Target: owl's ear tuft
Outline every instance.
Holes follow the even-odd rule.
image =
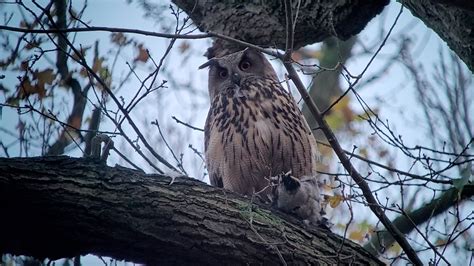
[[[216,59],[211,59],[209,60],[205,63],[198,67],[198,69],[202,69],[207,67],[217,65],[218,63]]]
[[[243,53],[245,56],[249,56],[251,57],[253,55],[258,57],[263,55],[262,54],[260,51],[259,51],[249,47],[245,48],[247,49],[244,49]]]

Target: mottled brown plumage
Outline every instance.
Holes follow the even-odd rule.
[[[272,66],[261,53],[251,49],[247,49],[221,58],[213,58],[201,67],[209,66],[209,92],[211,104],[205,127],[205,151],[207,167],[211,184],[247,195],[255,193],[277,197],[281,199],[277,204],[281,209],[292,205],[296,209],[308,202],[297,202],[297,200],[316,201],[318,206],[308,212],[319,214],[319,192],[315,176],[315,164],[317,153],[315,140],[302,114],[292,96],[282,87]],[[295,178],[296,186],[282,186],[272,190],[270,179],[288,172]],[[307,194],[293,197],[302,191]],[[293,202],[281,202],[282,198]],[[313,220],[318,218],[302,217]],[[289,195],[282,196],[283,191]]]

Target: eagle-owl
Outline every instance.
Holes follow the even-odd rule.
[[[247,49],[223,57],[211,59],[199,68],[209,67],[209,93],[211,105],[205,125],[205,154],[207,167],[211,184],[223,188],[246,195],[255,194],[272,197],[278,208],[288,212],[293,212],[308,222],[317,223],[320,219],[320,194],[317,180],[315,176],[315,167],[317,154],[316,143],[307,123],[292,96],[282,87],[272,66],[262,53],[252,49]]]

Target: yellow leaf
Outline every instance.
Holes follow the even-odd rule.
[[[367,148],[363,147],[361,148],[359,148],[359,155],[360,155],[365,158],[368,158],[368,152]]]
[[[313,58],[318,59],[316,60],[321,60],[323,56],[322,55],[321,50],[314,50],[311,54]]]
[[[338,103],[332,108],[332,112],[337,113],[339,113],[341,118],[344,119],[345,122],[349,122],[353,120],[354,114],[351,108],[350,107],[350,99],[347,95],[341,99],[338,98],[340,97],[334,97],[330,100],[333,102],[338,101]]]
[[[327,116],[326,117],[326,121],[333,130],[337,130],[341,128],[346,124],[339,112],[331,112],[331,114]]]
[[[379,113],[379,111],[376,107],[372,109],[371,112],[367,113],[368,112],[363,112],[358,114],[354,114],[355,118],[353,119],[356,121],[363,121],[367,120],[372,117],[378,113]]]
[[[333,196],[329,196],[329,204],[332,208],[336,208],[344,199],[342,195],[335,195]]]
[[[394,253],[396,254],[400,254],[400,253],[402,250],[399,244],[398,243],[394,243],[389,249],[389,251]]]
[[[350,232],[349,237],[350,239],[355,240],[360,242],[364,239],[365,233],[361,230],[358,230]]]

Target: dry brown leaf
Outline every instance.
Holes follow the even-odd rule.
[[[144,48],[142,44],[138,44],[137,47],[138,51],[138,55],[137,56],[134,60],[134,61],[147,62],[149,58],[149,55],[146,49],[147,48]]]
[[[37,79],[39,84],[47,84],[51,85],[55,79],[56,78],[56,74],[54,73],[53,69],[48,68],[40,72],[37,72],[37,71],[33,74],[36,79]]]
[[[102,64],[104,60],[102,59],[104,58],[95,58],[94,61],[93,66],[92,68],[93,72],[97,73],[102,70]]]
[[[190,46],[191,46],[189,42],[187,41],[182,41],[178,48],[180,49],[178,50],[182,53],[187,52],[185,51],[189,50]]]
[[[114,43],[119,44],[117,45],[122,46],[126,44],[127,43],[127,39],[125,35],[124,34],[119,32],[120,33],[112,33],[111,36],[111,41]]]
[[[25,45],[25,49],[27,50],[30,50],[40,46],[41,43],[37,40],[34,40],[29,42]]]
[[[90,49],[91,47],[92,46],[87,46],[85,47],[81,47],[81,49],[79,51],[80,54],[79,54],[75,52],[72,54],[72,58],[77,61],[80,61],[81,59],[81,57],[85,57],[86,55],[86,51]]]
[[[43,84],[31,84],[31,83],[28,77],[21,82],[19,86],[18,97],[22,99],[23,99],[31,95],[37,94],[40,99],[44,97],[45,95],[45,89]]]
[[[26,61],[22,61],[20,65],[20,70],[25,71],[27,71],[29,66],[28,61],[24,60]]]
[[[88,74],[87,70],[83,67],[82,67],[79,73],[82,77],[88,77]]]

